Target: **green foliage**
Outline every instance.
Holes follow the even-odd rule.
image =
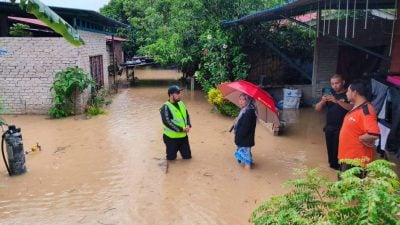
[[[218,106],[224,103],[225,100],[222,93],[219,89],[213,88],[212,88],[208,91],[207,96],[207,101],[211,104],[217,106]]]
[[[84,41],[80,37],[77,31],[72,27],[65,21],[55,13],[51,10],[48,10],[48,6],[45,5],[39,1],[25,0],[20,0],[19,5],[22,10],[28,13],[32,14],[38,19],[44,23],[53,30],[62,36],[63,36],[66,41],[75,46],[79,46],[84,44]]]
[[[105,114],[106,112],[104,109],[104,108],[106,104],[106,100],[107,92],[105,88],[101,88],[101,89],[92,92],[91,102],[87,110],[88,114],[92,116],[95,116],[101,114]]]
[[[313,58],[313,42],[316,34],[298,26],[282,25],[278,23],[247,24],[243,26],[234,26],[221,30],[221,22],[238,18],[242,16],[287,2],[283,0],[220,0],[216,1],[204,0],[112,0],[100,10],[104,15],[127,22],[131,25],[131,29],[121,29],[118,34],[131,40],[125,43],[123,48],[128,51],[128,55],[140,54],[152,56],[156,62],[162,65],[178,65],[185,76],[193,76],[196,72],[197,80],[205,91],[224,81],[230,81],[245,78],[249,69],[247,55],[251,53],[255,59],[259,53],[265,58],[276,56],[270,49],[266,41],[273,42],[287,55],[296,61],[298,65],[307,65]],[[286,80],[288,81],[306,79],[295,74]],[[207,35],[211,35],[212,39],[207,39]],[[209,54],[204,54],[206,49]]]
[[[106,112],[103,108],[97,107],[93,105],[91,105],[89,106],[87,111],[89,115],[94,116],[102,114],[105,114]]]
[[[251,223],[259,225],[278,224],[331,224],[344,225],[363,224],[384,225],[389,224],[398,225],[400,218],[400,195],[399,191],[400,183],[399,179],[395,172],[390,168],[395,165],[385,160],[377,160],[364,167],[354,167],[346,171],[341,174],[341,180],[333,183],[327,181],[327,179],[319,177],[316,169],[305,171],[306,177],[286,182],[286,185],[292,188],[290,192],[281,196],[273,197],[253,211],[251,218]],[[362,179],[357,176],[362,171],[366,171],[366,177]]]
[[[247,0],[243,1],[233,0],[221,0],[217,1],[203,0],[154,0],[150,1],[146,0],[112,0],[100,10],[104,15],[130,23],[132,29],[128,30],[121,30],[120,34],[128,38],[132,41],[125,43],[124,49],[128,49],[130,55],[135,54],[150,55],[159,63],[163,65],[169,65],[174,64],[180,66],[183,73],[187,75],[192,76],[201,62],[203,44],[199,37],[208,31],[219,29],[222,21],[237,18],[246,14],[252,12],[284,2],[284,0]],[[234,44],[226,43],[232,48]],[[232,64],[237,64],[235,60]],[[233,73],[239,73],[238,70]]]
[[[104,6],[100,8],[100,13],[103,15],[121,22],[124,23],[128,23],[128,19],[123,8],[124,0],[110,0],[107,5],[104,5]]]
[[[208,92],[212,88],[219,84],[227,81],[240,80],[247,78],[247,71],[249,67],[245,62],[245,55],[240,51],[240,47],[233,45],[229,34],[220,30],[216,30],[212,32],[210,31],[201,36],[200,40],[203,45],[201,63],[198,70],[195,75],[196,80],[200,83],[204,91]]]
[[[221,105],[217,106],[218,111],[223,115],[231,117],[236,117],[238,116],[240,111],[239,107],[232,103],[228,101],[224,101]]]
[[[95,83],[89,74],[79,68],[70,67],[63,71],[56,73],[54,82],[52,87],[53,91],[53,95],[52,102],[53,106],[49,110],[49,115],[54,118],[60,118],[69,116],[74,114],[74,110],[73,99],[75,93],[80,93],[87,88],[95,85]]]
[[[224,115],[232,117],[237,117],[240,111],[239,107],[228,101],[224,98],[220,90],[215,88],[211,88],[208,92],[207,94],[207,98],[208,102],[214,106],[222,115]]]
[[[19,23],[15,23],[11,28],[10,26],[10,30],[9,32],[10,36],[15,37],[28,37],[32,36],[32,33],[27,29],[31,28],[27,25]]]

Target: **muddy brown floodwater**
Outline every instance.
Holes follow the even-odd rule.
[[[228,132],[233,120],[212,112],[202,92],[185,91],[183,99],[188,107],[193,126],[189,136],[193,155],[193,159],[186,161],[179,159],[169,164],[168,173],[164,173],[159,164],[165,156],[159,108],[167,99],[166,87],[135,87],[121,90],[114,97],[107,114],[88,119],[79,116],[58,120],[49,119],[45,116],[20,115],[16,116],[4,116],[8,123],[15,124],[22,129],[25,150],[28,150],[38,142],[42,147],[42,151],[26,155],[28,172],[22,176],[9,177],[4,166],[0,166],[0,224],[150,224],[200,224],[215,225],[247,224],[251,213],[261,202],[274,195],[288,191],[281,186],[284,181],[294,177],[292,169],[305,167],[320,167],[322,173],[334,180],[336,175],[333,170],[328,169],[322,130],[323,116],[310,109],[288,112],[290,122],[281,136],[274,136],[264,127],[258,124],[256,131],[256,145],[253,149],[255,168],[249,172],[236,164],[233,154],[235,149],[232,134]],[[146,71],[141,74],[169,73],[173,77],[178,76],[176,71]],[[141,71],[137,71],[136,75],[140,78]]]

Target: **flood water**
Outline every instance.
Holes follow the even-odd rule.
[[[21,127],[25,150],[28,150],[38,142],[44,150],[26,155],[28,172],[22,176],[9,177],[4,166],[0,166],[0,224],[150,224],[201,224],[214,225],[247,224],[251,213],[260,203],[272,196],[286,192],[281,183],[293,177],[293,169],[305,167],[320,167],[322,173],[334,180],[336,175],[334,170],[328,169],[322,127],[324,117],[310,109],[288,112],[291,121],[280,136],[275,136],[266,128],[258,124],[256,131],[256,146],[252,149],[255,165],[254,170],[248,171],[237,165],[233,156],[235,148],[232,134],[228,132],[233,120],[213,112],[201,91],[185,91],[183,99],[188,108],[193,127],[189,135],[193,158],[187,161],[179,159],[170,163],[166,174],[159,165],[165,156],[165,147],[162,141],[162,132],[159,108],[167,99],[167,87],[138,87],[121,89],[114,97],[107,114],[87,119],[82,116],[77,116],[59,120],[48,119],[47,116],[4,116],[7,122]],[[146,74],[156,74],[162,72],[145,70],[134,73],[143,80]],[[175,71],[161,71],[174,78],[181,76]]]

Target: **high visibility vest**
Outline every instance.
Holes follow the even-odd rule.
[[[172,114],[172,122],[177,126],[183,128],[185,128],[187,124],[187,110],[183,102],[182,101],[178,101],[179,109],[170,102],[168,100],[167,102],[163,104],[167,106]],[[187,136],[186,132],[177,132],[168,128],[168,127],[163,124],[163,133],[167,136],[171,138],[181,138]]]

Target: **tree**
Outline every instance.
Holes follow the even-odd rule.
[[[303,36],[309,33],[298,27],[283,27],[275,33],[271,32],[269,28],[274,27],[275,23],[266,23],[254,25],[236,26],[226,29],[221,29],[221,22],[231,20],[259,10],[272,7],[287,1],[284,0],[175,0],[111,0],[109,4],[102,8],[101,12],[113,18],[127,20],[131,26],[131,30],[120,32],[131,40],[128,44],[130,50],[135,54],[150,55],[161,65],[179,65],[185,76],[193,76],[196,71],[203,72],[206,64],[208,68],[205,80],[211,77],[216,81],[220,80],[222,70],[226,70],[222,80],[233,80],[237,77],[243,79],[244,77],[238,74],[246,74],[246,54],[253,49],[266,49],[262,52],[270,52],[264,41],[274,39],[281,48],[289,48],[287,55],[305,56],[304,49],[309,50],[309,46],[303,43],[312,43],[312,36]],[[205,56],[203,52],[207,46],[203,38],[210,34],[214,37],[223,36],[229,48],[225,51],[228,58],[220,57],[214,58],[222,61],[214,64],[207,64],[206,60],[212,56]],[[295,45],[296,37],[306,37],[299,47]],[[214,65],[220,68],[210,68]],[[203,89],[210,89],[209,85]],[[222,52],[217,53],[222,56]]]
[[[10,36],[15,37],[27,37],[32,36],[32,33],[27,29],[31,28],[27,25],[19,23],[15,23],[10,29],[10,33],[9,31]]]

